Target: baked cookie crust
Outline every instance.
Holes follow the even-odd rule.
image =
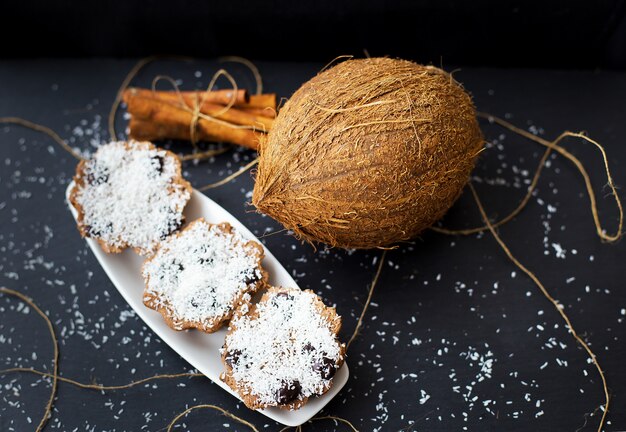
[[[127,141],[111,142],[100,147],[91,159],[79,162],[74,178],[75,186],[70,194],[69,200],[78,213],[78,228],[82,237],[94,238],[106,253],[119,253],[130,247],[143,256],[150,255],[161,240],[180,228],[184,222],[183,209],[191,197],[192,187],[182,176],[181,163],[177,155],[169,151],[158,148],[149,142]]]
[[[180,232],[171,236],[162,243],[154,255],[145,262],[142,269],[145,285],[143,300],[146,306],[161,313],[168,326],[175,330],[196,329],[209,333],[216,331],[232,317],[236,308],[248,303],[255,292],[266,286],[268,274],[262,267],[264,252],[263,247],[255,241],[243,239],[229,223],[211,224],[201,218],[192,222]]]
[[[304,405],[310,397],[322,395],[331,388],[333,376],[345,361],[345,345],[339,342],[337,335],[341,327],[341,319],[334,308],[326,306],[313,291],[291,288],[270,287],[257,304],[240,308],[231,321],[222,351],[222,359],[226,369],[221,377],[242,399],[248,408],[257,409],[275,406],[284,409],[294,410]]]

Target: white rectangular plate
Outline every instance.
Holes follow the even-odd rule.
[[[130,250],[117,254],[106,254],[94,239],[85,239],[104,270],[123,297],[148,326],[168,345],[195,368],[219,386],[234,396],[240,399],[238,395],[220,380],[219,376],[223,369],[219,350],[223,344],[226,332],[225,327],[211,335],[198,331],[176,331],[167,326],[160,314],[144,306],[142,301],[144,284],[141,274],[141,268],[144,259]],[[287,426],[298,426],[309,420],[336,396],[348,380],[349,372],[348,366],[344,363],[334,377],[331,389],[321,397],[312,398],[300,409],[293,411],[270,408],[257,411],[272,419]],[[228,222],[246,238],[258,241],[256,237],[232,215],[204,194],[194,190],[190,201],[183,212],[188,223],[201,217],[212,223]],[[270,275],[269,283],[275,286],[298,287],[292,277],[266,247],[263,265]],[[66,198],[67,200],[74,185],[74,181],[67,187]],[[67,201],[75,220],[78,213]]]

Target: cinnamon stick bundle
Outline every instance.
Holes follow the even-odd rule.
[[[145,97],[129,97],[125,99],[131,117],[130,130],[130,138],[149,141],[169,138],[190,140],[194,116],[192,112],[179,105],[173,104],[170,101]],[[198,118],[195,130],[197,135],[195,139],[211,141],[222,141],[240,145],[252,149],[257,149],[260,141],[264,138],[265,134],[259,131],[231,126],[202,118]]]
[[[167,101],[179,106],[186,105],[189,109],[193,109],[197,104],[201,103],[200,110],[201,113],[213,117],[235,124],[240,125],[252,126],[262,131],[268,131],[273,126],[273,119],[267,115],[263,116],[261,112],[246,111],[231,107],[226,110],[227,106],[208,101],[206,100],[215,98],[208,97],[202,102],[203,93],[195,92],[154,92],[148,89],[130,88],[124,92],[123,98],[127,105],[129,100],[135,98],[144,98]],[[207,96],[214,92],[206,92]],[[134,114],[129,108],[130,115]],[[256,111],[260,108],[254,108]]]
[[[252,112],[265,117],[271,118],[275,117],[277,103],[275,94],[248,95],[247,90],[238,90],[235,97],[233,97],[233,90],[219,90],[206,92],[202,91],[160,91],[129,87],[124,94],[128,93],[168,100],[181,102],[181,98],[188,106],[193,106],[197,103],[206,103],[212,105],[231,106],[237,109]]]
[[[174,139],[219,141],[232,143],[255,149],[273,124],[276,111],[276,94],[250,95],[244,90],[221,90],[208,92],[186,91],[158,91],[136,88],[128,88],[123,95],[131,120],[129,126],[131,138],[142,140]],[[192,126],[193,120],[197,120],[193,130]],[[197,116],[197,111],[205,116]]]

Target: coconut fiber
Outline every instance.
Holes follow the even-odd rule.
[[[276,219],[302,239],[313,243],[322,242],[334,247],[351,248],[385,247],[413,238],[443,216],[459,196],[468,179],[483,144],[474,106],[470,97],[451,75],[438,68],[390,58],[371,58],[346,61],[320,73],[298,89],[280,111],[266,141],[262,143],[253,201],[258,210]]]

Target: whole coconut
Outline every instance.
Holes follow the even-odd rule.
[[[372,58],[346,61],[320,73],[297,90],[280,111],[266,141],[262,144],[253,200],[258,210],[276,219],[302,239],[344,248],[367,248],[382,247],[413,238],[443,216],[459,196],[468,179],[476,158],[484,145],[471,98],[449,74],[438,68],[390,58]]]

